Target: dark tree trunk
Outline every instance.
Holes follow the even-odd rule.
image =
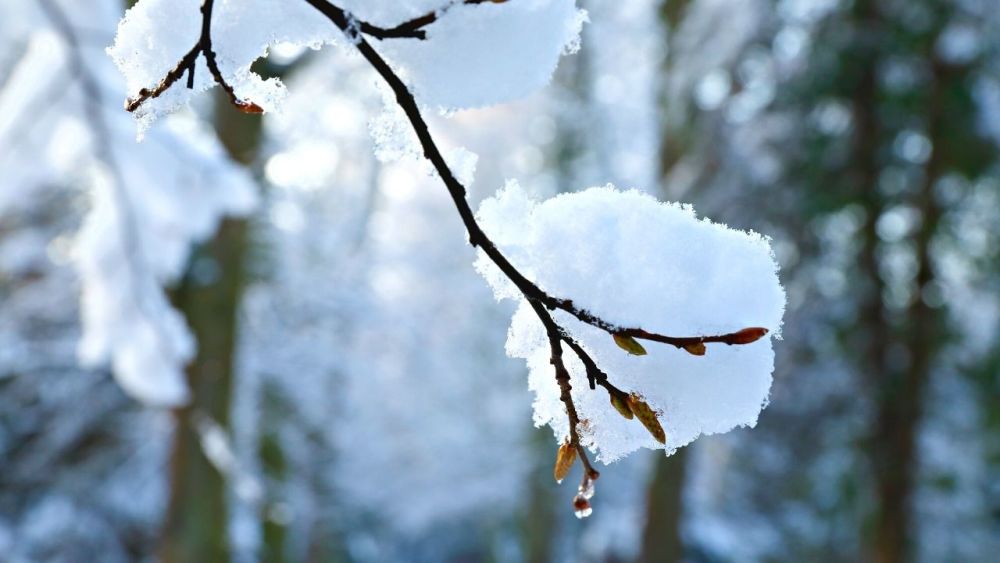
[[[208,416],[225,430],[229,430],[236,337],[236,319],[245,276],[244,259],[247,243],[247,225],[245,220],[225,220],[214,237],[195,253],[187,276],[175,294],[175,303],[182,311],[198,342],[198,354],[188,369],[188,379],[192,394],[192,406],[175,411],[176,428],[170,464],[170,496],[161,539],[160,558],[167,563],[202,561],[223,562],[229,560],[225,479],[204,455],[194,423],[196,414]],[[260,118],[237,113],[225,100],[218,104],[216,126],[220,139],[235,160],[245,163],[253,162],[260,135]]]
[[[660,562],[664,563],[679,562],[683,556],[683,542],[681,536],[684,482],[687,448],[682,448],[669,457],[658,457],[654,464],[647,492],[646,517],[639,560],[645,563]],[[661,113],[663,117],[660,153],[659,157],[661,177],[666,178],[690,148],[691,123],[675,123],[670,121],[672,113],[670,104],[683,103],[678,101],[667,99],[666,84],[661,84]],[[660,21],[662,30],[668,41],[682,21],[688,2],[669,0],[660,5]],[[664,76],[671,72],[673,48],[667,50],[668,57],[664,63]]]
[[[654,465],[652,481],[647,493],[647,515],[639,561],[646,563],[669,563],[680,562],[683,557],[683,542],[681,536],[681,518],[683,511],[683,495],[686,466],[687,448],[682,448],[670,457],[659,457]]]
[[[913,525],[911,499],[919,463],[917,440],[923,409],[923,400],[942,335],[939,313],[927,305],[921,295],[936,282],[932,264],[931,246],[941,218],[941,210],[935,201],[934,187],[942,174],[943,115],[942,84],[946,74],[940,64],[934,63],[927,100],[928,136],[934,148],[924,170],[923,179],[912,197],[912,205],[921,211],[920,227],[913,238],[917,269],[914,288],[915,294],[906,314],[907,329],[898,337],[909,352],[908,366],[887,366],[886,377],[877,407],[877,432],[873,452],[879,508],[876,515],[875,529],[874,558],[878,563],[887,563],[911,560]]]
[[[862,299],[858,343],[862,365],[874,402],[874,424],[867,451],[873,473],[875,501],[874,515],[867,539],[869,557],[877,563],[894,563],[911,560],[913,543],[912,498],[919,461],[917,438],[921,421],[923,397],[939,345],[940,329],[937,313],[924,302],[920,294],[934,282],[930,249],[941,214],[934,200],[933,187],[942,174],[942,131],[941,68],[935,63],[926,99],[927,133],[934,149],[923,171],[923,178],[911,193],[909,203],[921,211],[922,221],[912,240],[917,267],[913,299],[902,322],[895,322],[886,315],[883,293],[886,286],[880,275],[880,239],[875,225],[887,206],[878,186],[880,169],[879,154],[894,132],[886,129],[877,116],[880,99],[877,84],[879,57],[876,47],[884,33],[876,5],[869,1],[857,3],[858,24],[863,32],[862,73],[854,98],[856,129],[854,163],[860,200],[864,205],[866,217],[861,236]],[[907,351],[904,358],[889,357],[892,349]]]

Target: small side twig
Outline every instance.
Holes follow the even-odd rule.
[[[196,64],[199,56],[204,56],[206,64],[215,82],[220,85],[234,106],[248,113],[262,113],[262,109],[252,102],[242,101],[237,97],[233,88],[225,78],[219,66],[213,44],[211,28],[214,0],[204,0],[201,6],[202,22],[199,40],[164,77],[154,88],[141,88],[136,96],[126,100],[125,109],[130,112],[134,112],[146,101],[160,96],[187,73],[187,88],[193,88]]]
[[[424,28],[437,21],[439,17],[456,5],[474,5],[488,2],[501,3],[507,0],[453,0],[451,3],[440,9],[419,16],[390,28],[385,28],[373,25],[367,22],[360,22],[360,28],[361,32],[377,39],[411,38],[423,40],[427,38]]]
[[[202,25],[199,43],[208,68],[215,82],[219,84],[225,92],[233,104],[238,106],[243,103],[237,97],[232,87],[225,79],[218,65],[217,59],[212,40],[211,28],[214,0],[205,0],[201,6],[202,18]],[[193,75],[193,64],[192,66],[192,77]]]
[[[196,45],[189,50],[174,67],[167,72],[159,83],[152,88],[144,88],[140,89],[136,96],[126,100],[125,105],[126,112],[134,112],[147,100],[158,97],[168,89],[183,76],[187,72],[195,66],[195,62],[202,51],[200,40]],[[193,87],[192,79],[189,79],[189,87]]]
[[[579,429],[581,421],[572,398],[571,391],[570,374],[564,363],[562,345],[564,338],[564,333],[549,313],[536,301],[529,301],[546,330],[550,346],[550,362],[554,367],[556,374],[555,378],[560,388],[560,399],[566,408],[569,425],[569,436],[570,444],[576,449],[585,469],[585,475],[594,480],[599,476],[599,472],[592,466],[587,453],[580,440]]]

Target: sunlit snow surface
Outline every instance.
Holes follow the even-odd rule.
[[[438,20],[425,28],[427,39],[370,40],[406,80],[422,104],[451,109],[470,108],[508,101],[525,95],[547,84],[561,54],[576,48],[584,13],[576,9],[574,0],[520,0],[516,2],[464,5],[442,0],[349,0],[333,2],[365,21],[389,28],[437,9]],[[307,2],[274,2],[270,0],[222,0],[215,2],[212,24],[213,47],[222,73],[240,98],[252,101],[268,111],[277,110],[286,96],[285,87],[276,79],[265,80],[250,71],[251,64],[275,45],[304,45],[315,49],[338,40],[352,48],[338,29]],[[200,0],[141,0],[121,21],[115,43],[108,51],[126,79],[128,96],[134,96],[143,88],[154,88],[197,42],[201,27]],[[135,112],[142,132],[159,116],[184,106],[194,95],[213,86],[213,78],[199,56],[192,89],[184,88],[187,76],[158,97],[148,100]]]
[[[768,240],[758,234],[741,232],[697,217],[690,206],[660,203],[646,194],[603,187],[558,196],[537,204],[512,181],[494,198],[483,202],[478,214],[483,226],[514,264],[551,295],[568,299],[615,324],[675,336],[713,335],[753,326],[767,327],[775,337],[780,329],[785,300]],[[606,391],[588,389],[582,365],[568,349],[565,354],[572,377],[574,399],[582,419],[588,420],[583,437],[605,463],[616,460],[641,447],[675,450],[704,434],[720,433],[742,425],[753,426],[768,397],[774,358],[770,337],[742,347],[710,343],[707,355],[699,357],[666,345],[646,342],[647,356],[629,356],[607,334],[556,311],[556,319],[580,342],[619,388],[641,394],[660,416],[668,438],[665,447],[654,440],[638,422],[623,419],[610,405]],[[526,359],[530,370],[529,385],[535,393],[535,423],[551,425],[557,437],[568,435],[568,423],[554,378],[547,337],[532,309],[523,303],[512,320],[507,346],[509,355]],[[477,266],[499,298],[519,298],[519,293],[502,273],[481,253]]]
[[[562,53],[576,51],[584,15],[576,9],[574,0],[519,0],[497,4],[457,5],[446,12],[439,21],[427,29],[427,40],[385,41],[384,46],[387,55],[402,68],[413,85],[419,100],[426,104],[450,108],[478,107],[504,102],[524,96],[548,83]]]

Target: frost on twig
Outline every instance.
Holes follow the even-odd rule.
[[[601,187],[534,205],[513,185],[474,213],[466,199],[466,188],[449,165],[423,118],[422,105],[458,108],[482,106],[520,96],[546,83],[561,53],[574,50],[583,16],[572,0],[467,1],[446,3],[443,9],[412,15],[426,1],[376,2],[310,0],[284,3],[293,8],[271,29],[264,0],[252,0],[225,22],[241,21],[247,29],[235,47],[227,47],[228,35],[213,39],[212,0],[204,0],[200,40],[149,89],[141,89],[129,106],[134,110],[174,89],[185,68],[196,69],[193,60],[203,53],[214,78],[238,105],[257,102],[254,97],[242,97],[228,81],[242,77],[261,50],[278,39],[315,44],[347,36],[347,47],[356,50],[384,82],[416,136],[420,149],[448,190],[473,246],[480,250],[478,266],[498,295],[521,302],[511,329],[508,352],[529,362],[531,387],[536,393],[536,423],[550,423],[561,443],[554,473],[561,480],[579,458],[584,472],[573,505],[577,516],[588,516],[598,473],[589,459],[588,448],[597,452],[608,463],[642,446],[674,450],[700,435],[753,424],[768,395],[773,357],[769,341],[753,344],[780,327],[784,299],[767,240],[696,219],[690,208],[661,204],[646,195]],[[127,76],[144,56],[128,51],[130,28],[124,24],[113,52]],[[137,20],[163,10],[165,0],[145,0],[129,15]],[[370,22],[395,11],[403,22],[383,27]],[[327,30],[316,27],[317,14],[327,21]],[[312,8],[307,15],[293,6]]]

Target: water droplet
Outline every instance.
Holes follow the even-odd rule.
[[[578,491],[581,496],[586,499],[590,499],[594,496],[595,492],[595,481],[589,478],[585,478],[579,487]]]
[[[591,515],[593,511],[589,500],[579,493],[573,500],[574,514],[579,519],[585,518]]]

